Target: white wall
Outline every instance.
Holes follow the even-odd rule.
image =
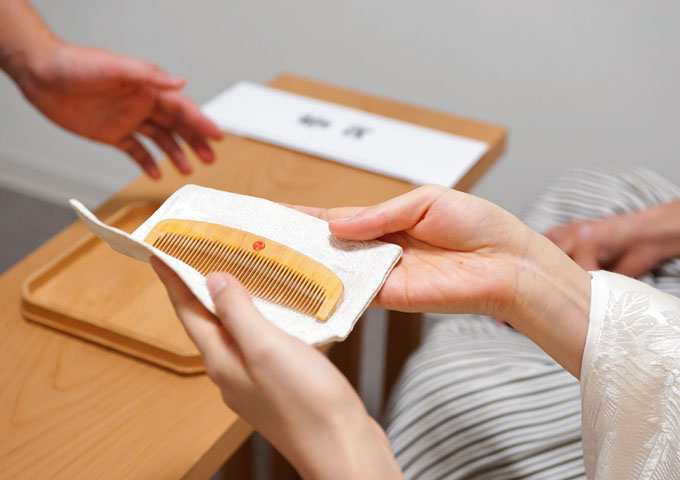
[[[680,3],[673,1],[549,1],[541,0],[487,1],[304,0],[279,2],[148,0],[35,0],[35,4],[60,36],[69,41],[103,47],[154,61],[169,70],[189,77],[187,93],[200,104],[240,78],[264,82],[283,70],[389,97],[506,125],[510,130],[510,150],[478,187],[476,192],[516,212],[552,177],[568,166],[614,163],[647,165],[680,182],[678,128],[680,72]],[[23,101],[7,78],[0,79],[0,182],[58,200],[71,190],[95,204],[136,176],[136,168],[116,151],[78,139],[48,124]]]

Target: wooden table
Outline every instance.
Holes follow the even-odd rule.
[[[209,478],[251,433],[251,428],[223,404],[218,391],[204,375],[182,376],[54,330],[27,322],[20,316],[20,286],[26,277],[86,233],[84,226],[75,222],[0,277],[0,479],[28,478],[146,479]],[[201,166],[194,158],[195,174],[182,178],[165,161],[161,167],[164,180],[156,182],[140,177],[103,204],[96,212],[103,218],[135,200],[160,202],[186,182],[292,203],[327,207],[341,205],[369,205],[414,189],[412,184],[230,135],[215,145],[218,161],[212,166]],[[461,190],[469,189],[503,151],[506,133],[503,128],[377,98],[283,74],[270,83],[274,87],[346,105],[488,142],[490,150],[457,186]],[[413,347],[408,343],[397,348],[397,361]],[[400,338],[397,325],[390,335]],[[345,354],[356,349],[345,347]]]

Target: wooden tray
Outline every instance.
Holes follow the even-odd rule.
[[[29,320],[61,330],[181,373],[196,373],[205,371],[198,351],[187,335],[176,316],[162,284],[148,264],[132,259],[114,251],[106,243],[89,234],[71,248],[30,276],[24,283],[22,293],[22,313]],[[107,223],[130,233],[155,211],[159,205],[147,203],[136,203],[123,208],[107,219]]]

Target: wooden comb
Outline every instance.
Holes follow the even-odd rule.
[[[344,290],[342,282],[336,274],[322,264],[291,248],[265,238],[231,227],[200,221],[168,219],[158,223],[146,237],[145,242],[184,262],[205,276],[212,272],[223,271],[234,275],[246,288],[250,294],[259,298],[326,321],[335,308]]]

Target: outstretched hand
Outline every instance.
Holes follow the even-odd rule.
[[[29,73],[19,77],[19,85],[27,99],[48,118],[65,129],[84,137],[114,146],[129,155],[152,179],[160,178],[160,172],[152,156],[139,140],[138,135],[148,137],[167,155],[179,171],[186,174],[191,172],[191,165],[179,145],[177,137],[183,139],[203,162],[210,163],[215,158],[207,139],[220,139],[222,134],[216,125],[201,113],[200,109],[179,90],[186,84],[183,78],[171,75],[151,64],[104,50],[71,45],[57,41],[48,48],[43,49],[39,58],[34,59]]]
[[[403,256],[374,300],[372,306],[403,311],[478,313],[494,316],[500,315],[510,301],[509,296],[518,277],[517,258],[522,257],[531,244],[533,236],[515,217],[493,204],[477,197],[438,186],[426,186],[374,206],[366,208],[359,207],[324,209],[297,206],[293,208],[328,221],[331,233],[340,239],[349,240],[379,239],[400,245],[404,249]]]
[[[330,232],[340,239],[349,240],[379,239],[398,244],[405,249],[402,258],[387,278],[372,306],[404,311],[455,313],[475,313],[503,319],[536,343],[578,378],[587,329],[590,297],[590,276],[547,239],[531,230],[516,218],[496,205],[474,196],[437,186],[425,186],[372,207],[323,209],[304,207],[293,207],[328,221]]]

